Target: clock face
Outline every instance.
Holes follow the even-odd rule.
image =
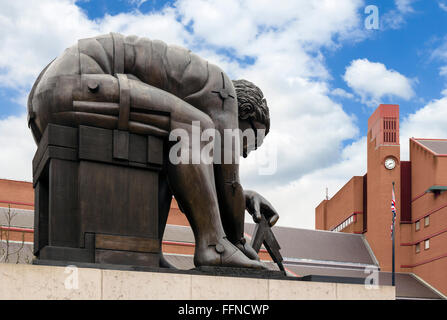
[[[386,168],[390,170],[395,168],[396,163],[394,159],[392,158],[387,158],[384,163]]]

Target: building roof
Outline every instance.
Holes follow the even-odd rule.
[[[413,138],[413,140],[420,144],[424,147],[429,150],[436,155],[443,155],[447,154],[447,139],[419,139]]]
[[[19,209],[13,208],[9,209],[4,207],[0,207],[0,225],[7,226],[10,224],[11,227],[28,228],[34,228],[34,211],[32,210]],[[9,219],[9,224],[8,222]]]
[[[163,235],[163,241],[169,241],[182,242],[193,243],[195,242],[194,235],[191,228],[189,226],[167,225],[166,226],[165,231]]]
[[[275,226],[272,230],[281,247],[281,253],[284,259],[291,263],[297,263],[309,265],[328,265],[342,267],[360,268],[367,266],[378,266],[374,257],[362,235],[302,229]],[[163,238],[164,241],[183,242],[194,243],[194,236],[191,228],[187,226],[167,225]],[[256,226],[252,223],[245,223],[245,231],[250,239]]]
[[[403,299],[444,299],[437,291],[435,291],[432,287],[425,283],[419,278],[413,274],[409,273],[396,273],[396,297]],[[391,285],[391,279],[392,275],[391,272],[379,272],[379,283],[386,285]]]
[[[430,286],[422,281],[412,273],[396,273],[396,297],[400,299],[443,299],[442,295],[441,295]],[[309,266],[285,264],[286,269],[300,276],[308,276],[306,275],[337,277],[352,278],[361,279],[359,283],[365,283],[367,277],[371,275],[372,269],[365,268],[363,269],[353,269],[329,267]],[[392,285],[391,274],[392,273],[379,271],[377,281],[377,285]]]
[[[276,237],[281,247],[281,252],[283,256],[291,261],[297,259],[306,260],[310,263],[313,261],[325,262],[332,265],[344,263],[364,265],[377,265],[375,258],[364,239],[363,235],[305,229],[282,227],[278,227],[274,226],[272,230]],[[250,234],[254,231],[254,224],[246,224],[245,231]]]

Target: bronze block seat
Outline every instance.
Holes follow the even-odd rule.
[[[158,190],[159,176],[163,163],[163,141],[158,137],[133,134],[126,131],[112,130],[86,126],[71,127],[49,124],[43,135],[33,160],[33,185],[35,189],[35,218],[34,253],[38,259],[111,264],[138,265],[158,267],[160,258],[160,248],[158,220]]]

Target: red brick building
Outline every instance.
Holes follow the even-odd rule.
[[[392,215],[390,206],[392,197],[392,185],[394,181],[397,213],[396,226],[396,271],[415,274],[446,295],[447,291],[447,206],[447,183],[447,139],[428,139],[410,138],[410,161],[401,161],[400,156],[399,127],[399,105],[380,105],[368,120],[367,147],[367,171],[365,175],[352,177],[330,200],[323,200],[315,210],[315,229],[349,233],[363,234],[371,247],[382,271],[390,271],[392,267],[392,244],[390,231]]]

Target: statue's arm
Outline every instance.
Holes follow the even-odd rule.
[[[62,122],[72,121],[76,124],[90,123],[95,122],[97,126],[107,128],[116,128],[120,120],[121,108],[120,100],[129,101],[127,122],[129,131],[139,134],[151,134],[159,136],[168,136],[170,131],[181,125],[190,126],[192,120],[201,119],[205,115],[190,104],[171,93],[128,76],[120,80],[110,75],[102,75],[84,75],[83,79],[92,87],[92,91],[85,94],[78,93],[72,98],[73,109],[53,115]],[[124,87],[128,90],[120,90]]]

